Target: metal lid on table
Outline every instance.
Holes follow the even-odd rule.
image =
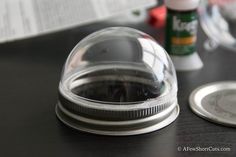
[[[210,121],[220,124],[233,127],[236,127],[236,81],[227,81],[223,82],[220,82],[210,83],[199,87],[192,92],[189,99],[190,107],[193,111],[195,113],[201,117],[202,117]]]

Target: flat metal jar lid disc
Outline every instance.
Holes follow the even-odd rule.
[[[142,119],[126,121],[109,121],[92,119],[74,114],[70,112],[66,109],[59,102],[56,106],[56,114],[60,121],[61,121],[68,126],[80,131],[96,134],[102,135],[121,136],[134,135],[147,133],[152,132],[156,130],[158,130],[170,124],[178,117],[179,113],[179,106],[178,104],[174,104],[164,111],[160,113],[153,116]]]
[[[224,82],[220,82],[210,83],[199,87],[192,92],[189,98],[190,107],[193,111],[195,113],[201,117],[202,117],[212,122],[213,122],[224,125],[234,127],[236,127],[236,81],[226,81]]]

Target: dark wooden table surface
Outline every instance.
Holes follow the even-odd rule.
[[[220,48],[213,52],[206,52],[202,45],[206,37],[200,30],[199,32],[198,49],[204,63],[204,68],[198,71],[177,73],[179,88],[178,97],[181,110],[180,115],[176,121],[167,127],[155,132],[138,136],[120,137],[113,137],[93,135],[76,131],[63,125],[55,116],[54,108],[57,101],[57,89],[63,64],[71,49],[84,37],[90,33],[105,27],[111,26],[111,24],[100,23],[102,24],[95,24],[35,38],[0,44],[0,147],[0,157],[85,157],[89,156],[104,157],[108,156],[117,157],[173,157],[178,156],[185,157],[194,156],[205,157],[236,156],[236,129],[222,126],[206,121],[192,113],[189,108],[188,99],[190,92],[198,86],[209,82],[227,80],[236,80],[236,54]],[[144,24],[134,25],[132,26],[150,34],[162,42],[163,31],[158,31]],[[178,151],[178,147],[185,148],[230,148],[231,150],[227,152],[220,152]]]

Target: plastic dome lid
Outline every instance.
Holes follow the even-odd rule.
[[[123,27],[113,27],[101,30],[90,35],[77,44],[70,54],[66,61],[59,87],[59,101],[56,108],[57,115],[62,122],[76,129],[97,134],[114,135],[130,135],[150,132],[161,128],[169,124],[175,120],[179,112],[177,101],[177,81],[174,67],[168,55],[163,48],[148,35],[134,29]]]

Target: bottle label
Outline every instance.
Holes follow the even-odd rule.
[[[168,53],[172,55],[187,55],[191,54],[196,51],[196,40],[198,20],[197,19],[197,13],[196,11],[192,11],[184,12],[168,10],[167,18],[166,35],[166,41],[165,46]]]

